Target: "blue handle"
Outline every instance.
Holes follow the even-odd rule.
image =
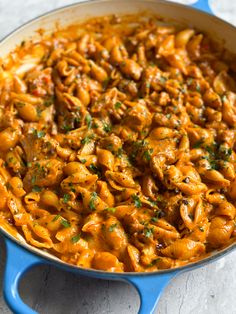
[[[154,275],[156,274],[150,275],[146,274],[145,276],[140,276],[128,277],[127,276],[125,280],[127,281],[135,287],[139,294],[140,298],[140,304],[139,313],[137,314],[150,314],[154,313],[155,308],[159,300],[161,294],[163,290],[168,284],[173,277],[178,273],[176,272],[170,272],[172,273]]]
[[[206,13],[213,15],[214,15],[214,14],[210,6],[209,1],[210,0],[198,0],[197,2],[191,5],[192,7],[205,12]]]
[[[3,292],[5,300],[11,310],[16,314],[38,314],[24,303],[20,297],[18,290],[19,282],[24,273],[29,270],[33,266],[45,263],[41,258],[37,256],[32,254],[28,251],[21,247],[11,240],[7,238],[5,238],[6,247],[7,251],[7,258],[4,277],[3,288]]]

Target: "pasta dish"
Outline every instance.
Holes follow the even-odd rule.
[[[146,272],[177,267],[203,258],[215,250],[223,248],[234,242],[236,234],[235,221],[236,182],[235,178],[236,162],[235,146],[236,122],[236,68],[228,52],[197,30],[174,25],[151,15],[109,16],[90,19],[85,23],[58,30],[49,36],[42,33],[42,39],[24,41],[6,57],[0,60],[0,226],[14,236],[21,235],[30,245],[45,250],[67,263],[83,267],[115,272]]]

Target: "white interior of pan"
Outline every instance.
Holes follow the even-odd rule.
[[[95,1],[84,2],[63,8],[44,15],[18,29],[3,40],[0,44],[0,58],[5,56],[24,40],[35,39],[39,35],[37,31],[41,29],[45,30],[46,35],[52,33],[57,27],[61,28],[78,23],[92,17],[114,14],[123,14],[136,13],[142,11],[148,11],[168,20],[172,20],[181,24],[198,29],[207,33],[214,39],[222,43],[226,49],[233,53],[236,53],[236,29],[231,25],[213,16],[199,12],[190,8],[181,5],[160,0],[99,0]],[[27,244],[20,234],[17,240],[25,247],[34,252],[64,264],[61,260],[46,252],[38,249]],[[7,233],[4,229],[2,233]]]

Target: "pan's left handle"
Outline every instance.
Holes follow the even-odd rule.
[[[19,283],[22,277],[25,273],[27,271],[32,267],[41,264],[45,264],[45,262],[39,257],[30,253],[30,252],[21,247],[11,240],[5,237],[5,240],[7,252],[7,259],[5,269],[3,287],[3,294],[6,302],[10,309],[16,314],[38,314],[36,312],[23,302],[19,294]]]
[[[160,297],[164,289],[169,283],[172,278],[176,276],[177,272],[171,272],[164,274],[153,274],[139,275],[130,277],[126,276],[125,281],[126,281],[135,287],[139,294],[140,298],[140,306],[138,314],[153,314]]]
[[[214,14],[211,8],[210,4],[210,0],[199,0],[197,1],[193,4],[191,5],[192,7],[202,11],[209,14],[214,15]]]

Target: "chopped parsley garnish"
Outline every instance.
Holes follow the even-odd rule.
[[[151,267],[155,265],[163,259],[160,258],[156,258],[158,259],[154,259],[148,266],[149,267]]]
[[[63,218],[60,223],[61,223],[62,226],[66,228],[72,227],[71,226],[70,222],[69,222],[65,219]]]
[[[107,89],[108,86],[111,79],[109,76],[108,78],[103,81],[102,84],[104,90]]]
[[[86,159],[82,159],[80,160],[82,164],[86,163],[88,161]]]
[[[57,221],[57,220],[62,216],[58,214],[58,215],[55,216],[52,221],[53,222]]]
[[[157,210],[154,212],[154,216],[151,218],[151,222],[156,222],[162,217],[165,215],[161,210]]]
[[[36,175],[33,175],[31,179],[31,182],[33,186],[36,182]]]
[[[96,209],[95,204],[95,202],[97,198],[97,193],[96,192],[92,192],[90,196],[89,207],[91,210],[95,210]]]
[[[148,200],[151,206],[153,207],[157,206],[157,201],[153,201],[153,200],[149,198]]]
[[[201,140],[196,141],[194,145],[193,144],[193,148],[200,148],[203,144],[204,143],[203,139],[199,139]]]
[[[139,197],[137,197],[139,196],[134,194],[133,193],[132,198],[134,202],[135,207],[140,208],[142,207],[142,203]]]
[[[120,158],[121,158],[123,153],[123,149],[121,148],[117,148],[119,149],[115,152],[115,156],[116,156]]]
[[[145,227],[144,229],[144,233],[145,237],[150,238],[153,234],[153,228],[154,230],[153,226],[152,228]]]
[[[161,83],[165,83],[167,80],[167,78],[163,77],[162,75],[159,79],[159,80]]]
[[[81,234],[77,234],[79,235],[76,235],[71,238],[71,242],[74,244],[78,242],[80,240]]]
[[[72,127],[68,125],[63,125],[62,129],[67,133],[72,130]]]
[[[42,111],[44,111],[40,108],[38,107],[36,108],[37,116],[40,117],[41,117]]]
[[[45,132],[41,130],[37,131],[39,130],[33,129],[33,132],[32,133],[34,137],[39,139],[44,137],[45,136]]]
[[[94,136],[93,135],[89,135],[85,137],[81,140],[82,145],[83,144],[87,144],[90,143],[91,139],[93,139]]]
[[[204,228],[200,226],[199,229],[201,232],[204,232]]]
[[[42,188],[38,186],[34,186],[32,189],[32,192],[41,192],[42,190]]]
[[[69,201],[71,197],[69,193],[68,195],[67,193],[63,195],[63,203],[65,204],[69,202],[67,201]]]
[[[47,98],[46,98],[44,102],[44,105],[47,107],[51,106],[53,104],[54,100],[54,96],[52,96]]]
[[[90,164],[88,168],[94,173],[97,174],[100,178],[101,174],[101,173],[98,167],[93,164]]]
[[[200,84],[197,83],[196,87],[196,91],[200,93],[201,92],[201,88]]]
[[[110,231],[108,232],[113,232],[114,230],[118,225],[117,223],[110,225],[108,229]]]
[[[116,102],[115,104],[115,108],[116,110],[120,108],[122,105],[122,103],[120,102]]]
[[[103,130],[108,133],[110,132],[112,128],[111,124],[108,124],[104,122],[103,125]]]
[[[151,154],[153,153],[153,149],[149,149],[145,151],[143,155],[143,157],[146,161],[150,161],[151,159]]]
[[[92,126],[92,118],[90,114],[87,114],[85,117],[85,121],[88,127],[89,130]]]

